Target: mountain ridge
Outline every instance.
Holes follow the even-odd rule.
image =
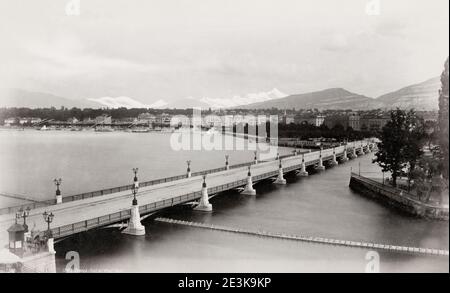
[[[160,109],[171,108],[188,108],[192,107],[211,108],[217,108],[266,109],[270,108],[287,109],[297,108],[295,109],[315,108],[323,110],[345,110],[349,109],[356,110],[387,109],[400,108],[407,109],[414,108],[418,110],[438,110],[438,94],[440,87],[440,77],[434,77],[423,82],[414,84],[382,95],[377,98],[373,98],[352,92],[340,87],[330,88],[318,91],[306,93],[287,95],[275,88],[267,92],[262,92],[240,96],[234,96],[228,99],[222,98],[199,98],[187,97],[170,102],[160,99],[150,104],[146,104],[130,97],[122,96],[114,98],[110,97],[92,98],[81,100],[70,99],[47,93],[35,92],[19,89],[9,89],[8,93],[0,92],[0,107],[28,107],[32,108],[55,107],[63,106],[67,108],[77,107],[82,108],[100,108],[104,107],[115,108],[121,107],[134,108],[156,108]]]

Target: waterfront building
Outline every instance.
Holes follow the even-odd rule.
[[[14,117],[10,117],[12,118],[8,118],[4,120],[4,124],[7,126],[14,125],[12,124],[16,124],[18,123],[18,119]]]
[[[374,116],[376,115],[369,115],[361,117],[360,122],[360,130],[367,131],[381,131],[384,126],[389,122],[390,118],[386,115]]]
[[[77,118],[73,117],[71,119],[70,117],[67,121],[68,123],[73,124],[80,122],[79,121]]]
[[[105,115],[106,114],[102,115],[97,117],[96,116],[95,123],[100,124],[108,124],[108,125],[112,124],[112,121],[111,116]]]
[[[319,127],[324,124],[325,118],[325,116],[320,114],[319,115],[309,114],[302,114],[304,115],[299,115],[295,116],[294,120],[295,124],[309,124],[314,126]]]
[[[342,126],[345,130],[348,128],[349,124],[349,117],[346,115],[342,114],[338,113],[340,114],[335,114],[326,116],[324,124],[330,129],[332,129],[337,126]]]
[[[84,118],[82,122],[85,124],[94,124],[95,122],[95,120],[89,117],[85,118]]]
[[[348,126],[352,128],[352,129],[356,131],[360,131],[361,130],[360,123],[360,117],[358,113],[352,112],[348,117]]]
[[[137,121],[140,123],[146,123],[150,124],[151,123],[155,123],[157,120],[156,116],[147,112],[146,113],[142,113],[138,115]]]

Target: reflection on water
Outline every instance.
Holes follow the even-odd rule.
[[[359,162],[364,173],[378,171],[377,166],[371,164],[371,154],[306,178],[301,178],[291,175],[286,176],[287,186],[276,186],[264,181],[256,185],[257,196],[247,196],[231,191],[218,195],[211,200],[214,210],[212,214],[196,212],[186,207],[178,207],[159,213],[166,217],[277,232],[399,245],[445,249],[449,246],[449,222],[436,222],[411,217],[352,192],[348,187],[351,167],[357,171]],[[339,247],[227,233],[155,222],[150,217],[144,221],[148,234],[142,238],[123,235],[115,229],[103,229],[80,234],[58,243],[57,248],[58,271],[63,271],[67,262],[64,257],[67,251],[79,251],[82,269],[90,271],[157,272],[364,272],[367,262],[365,249]],[[0,139],[1,149],[0,162],[9,169],[6,180],[2,175],[1,186],[9,191],[28,193],[36,188],[37,194],[53,193],[53,185],[43,187],[45,181],[56,176],[65,178],[65,192],[78,193],[77,186],[86,186],[87,190],[129,183],[131,167],[138,166],[146,177],[153,178],[181,174],[185,171],[185,159],[193,160],[193,170],[222,166],[225,152],[186,152],[174,153],[167,148],[168,142],[163,134],[132,135],[121,133],[115,133],[98,136],[93,133],[78,135],[60,133],[47,139],[29,132],[28,146],[23,146],[24,138],[16,136],[7,143]],[[448,272],[448,257],[418,256],[380,251],[380,272]],[[248,161],[253,157],[251,152],[232,153],[231,162]],[[5,151],[5,146],[13,146],[17,149]],[[20,182],[14,177],[23,172]]]

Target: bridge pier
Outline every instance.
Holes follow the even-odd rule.
[[[247,183],[244,189],[241,193],[241,194],[248,195],[256,195],[256,191],[253,187],[253,185],[251,173],[251,166],[249,166],[248,169]]]
[[[198,205],[193,209],[197,211],[208,212],[212,212],[212,204],[209,203],[209,198],[207,190],[206,179],[206,175],[204,175],[203,178],[202,190],[202,194],[198,204]]]
[[[371,146],[372,146],[372,150],[374,151],[378,151],[378,147],[376,143],[372,143]]]
[[[358,157],[358,156],[356,152],[356,148],[354,147],[352,150],[352,151],[351,155],[350,155],[352,159],[354,159]]]
[[[130,235],[139,236],[145,235],[145,226],[142,225],[140,220],[141,218],[139,210],[139,205],[132,205],[131,210],[131,215],[127,228],[125,228],[122,232],[122,233]]]
[[[302,158],[301,171],[299,172],[299,176],[304,177],[310,176],[309,175],[309,174],[306,170],[306,166],[304,158],[304,154],[303,153]]]
[[[322,150],[321,148],[319,158],[319,162],[316,168],[316,170],[320,171],[324,171],[325,170],[325,166],[323,164],[322,154]]]
[[[51,254],[56,254],[56,252],[54,248],[54,238],[52,238],[54,237],[50,238],[47,240],[47,244],[48,252]]]
[[[331,163],[332,166],[335,166],[339,164],[336,157],[335,149],[333,147],[333,157]]]
[[[274,182],[274,184],[283,185],[287,184],[286,183],[286,181],[283,176],[283,170],[281,162],[281,158],[279,161],[280,162],[279,164],[279,168],[278,172],[279,171],[277,179]]]
[[[359,149],[360,154],[363,155],[365,154],[364,150],[364,146],[363,148],[362,143]]]
[[[346,162],[349,161],[348,155],[347,153],[347,149],[345,149],[343,155],[342,159],[341,160],[342,162]]]

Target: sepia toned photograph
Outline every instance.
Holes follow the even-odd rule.
[[[449,273],[449,0],[127,0],[0,0],[0,272],[14,274],[33,273],[77,273],[81,274],[164,273],[172,276],[170,287],[210,290],[221,288],[274,288],[280,285],[274,273]]]

